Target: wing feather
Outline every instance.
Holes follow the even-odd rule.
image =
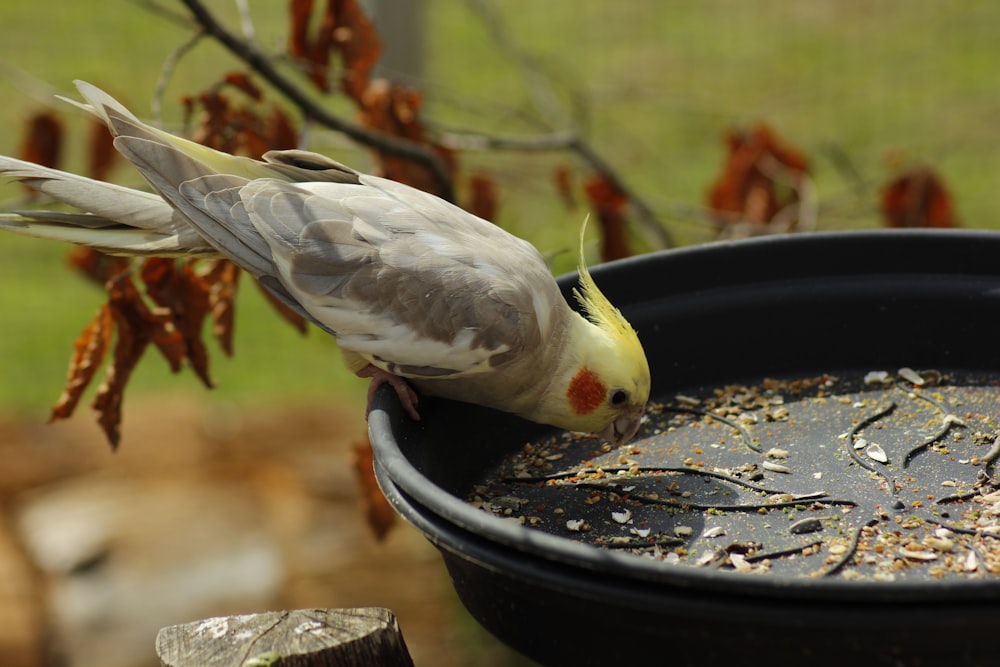
[[[282,282],[312,316],[336,332],[341,345],[398,374],[430,376],[467,373],[486,369],[540,342],[548,314],[539,315],[536,308],[553,309],[554,300],[537,301],[532,293],[543,283],[534,272],[549,270],[534,248],[467,213],[432,197],[413,206],[371,185],[294,184],[258,179],[242,188],[241,195],[253,226],[269,245]]]

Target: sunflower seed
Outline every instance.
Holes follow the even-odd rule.
[[[798,521],[792,524],[789,529],[792,534],[806,534],[819,531],[823,528],[821,521],[814,518],[806,518]]]
[[[774,472],[789,474],[791,470],[786,466],[769,461],[765,460],[761,464],[764,469]]]
[[[626,508],[623,512],[612,512],[612,519],[616,522],[620,524],[625,524],[632,520],[632,512]]]
[[[912,369],[907,367],[903,367],[898,370],[899,376],[917,386],[921,386],[926,382],[922,376]]]
[[[915,549],[905,547],[900,550],[900,554],[907,559],[917,561],[930,561],[938,559],[938,554],[932,551],[928,551],[917,548]]]
[[[889,382],[889,374],[885,371],[873,371],[868,373],[864,377],[864,382],[869,385],[882,384]]]
[[[970,549],[967,553],[964,565],[964,569],[969,572],[975,572],[978,568],[978,559],[975,551]]]
[[[738,571],[743,572],[749,571],[752,567],[743,555],[738,553],[729,553],[729,559],[734,568]]]
[[[873,460],[884,464],[888,464],[888,457],[882,447],[874,443],[868,445],[865,451],[866,455]]]

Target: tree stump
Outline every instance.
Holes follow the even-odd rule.
[[[160,630],[156,639],[157,655],[164,667],[353,667],[359,665],[384,665],[388,667],[414,667],[393,612],[383,608],[357,608],[353,609],[318,609],[272,612],[215,618],[167,627]]]

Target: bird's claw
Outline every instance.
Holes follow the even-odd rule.
[[[383,384],[389,384],[395,391],[405,411],[415,421],[419,421],[420,417],[416,407],[419,401],[418,395],[404,378],[403,378],[370,364],[355,373],[359,377],[371,379],[367,393],[366,419],[371,411],[375,394],[379,386]]]

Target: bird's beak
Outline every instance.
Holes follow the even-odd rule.
[[[641,423],[645,409],[644,407],[637,411],[621,417],[615,420],[597,435],[617,446],[627,443],[636,433]]]

